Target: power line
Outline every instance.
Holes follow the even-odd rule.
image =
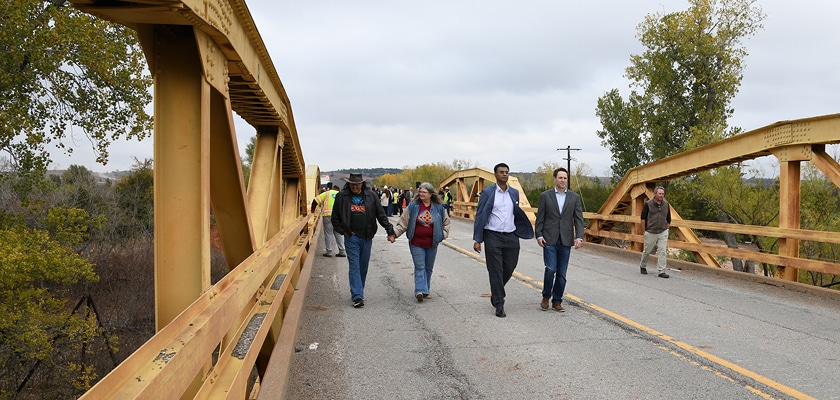
[[[573,151],[578,151],[583,149],[574,148],[570,148],[572,147],[568,146],[564,149],[565,148],[558,148],[557,151],[566,150],[567,152],[567,157],[564,159],[567,160],[567,169],[569,174],[571,174],[571,166],[570,168],[571,161],[571,157],[570,152]]]

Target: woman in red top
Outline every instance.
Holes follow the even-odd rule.
[[[430,298],[430,282],[435,260],[438,244],[448,236],[450,221],[441,200],[430,183],[425,182],[420,184],[416,194],[401,217],[395,228],[396,238],[406,232],[414,265],[415,295],[418,302]]]

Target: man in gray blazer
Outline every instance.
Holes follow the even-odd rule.
[[[548,310],[550,299],[553,309],[559,312],[565,311],[561,304],[567,280],[566,276],[571,248],[579,249],[582,245],[584,232],[584,223],[582,213],[582,205],[580,196],[568,189],[568,171],[564,168],[556,168],[553,175],[555,187],[541,193],[539,200],[535,224],[535,234],[538,243],[543,249],[543,253],[545,268],[542,300],[540,306],[542,310]]]

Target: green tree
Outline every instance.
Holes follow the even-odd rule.
[[[737,92],[742,78],[743,61],[747,53],[741,42],[762,27],[761,23],[765,16],[755,0],[689,0],[689,8],[684,11],[666,14],[659,13],[649,14],[637,28],[637,37],[647,50],[642,55],[631,55],[631,65],[624,71],[633,89],[626,103],[615,88],[599,98],[596,113],[600,118],[603,129],[596,132],[613,154],[613,179],[620,180],[629,168],[710,143],[738,132],[738,128],[727,128],[727,121],[734,111],[729,104]]]
[[[760,170],[754,169],[749,172],[757,179],[746,180],[739,164],[697,174],[694,179],[683,181],[684,189],[672,191],[673,194],[688,198],[700,199],[708,209],[709,214],[701,216],[702,219],[715,219],[719,222],[763,226],[778,226],[779,204],[778,186],[771,181],[763,179]],[[760,251],[767,251],[777,244],[777,239],[756,236],[742,237],[742,240],[747,240],[757,245]],[[753,262],[748,262],[745,266],[740,259],[733,259],[733,270],[754,273]],[[723,232],[722,236],[729,248],[739,248],[737,235]]]
[[[635,92],[631,94],[629,101],[625,103],[617,89],[613,89],[599,99],[595,114],[600,118],[603,129],[596,132],[602,139],[602,145],[611,150],[611,156],[613,163],[611,167],[612,179],[615,183],[620,180],[628,170],[649,162],[649,156],[647,152],[643,151],[645,144],[642,137],[643,130],[639,105],[639,95]]]
[[[29,371],[40,365],[57,373],[64,385],[62,397],[73,396],[88,388],[96,377],[91,367],[68,358],[69,354],[84,353],[94,348],[87,345],[100,334],[95,318],[70,313],[64,293],[69,285],[82,281],[94,282],[98,279],[90,263],[70,248],[85,239],[87,214],[82,210],[56,209],[47,216],[44,224],[52,227],[56,233],[52,235],[46,230],[29,229],[21,226],[0,230],[0,322],[0,383],[0,398],[13,398],[19,390],[48,384],[35,380],[24,386]],[[47,397],[56,397],[53,393]]]
[[[245,153],[245,157],[241,160],[244,179],[246,188],[247,188],[249,182],[251,170],[252,169],[254,153],[256,144],[256,136],[252,136],[249,143],[246,147]]]
[[[536,170],[537,173],[542,179],[543,186],[539,189],[545,190],[545,188],[549,188],[554,186],[554,179],[553,174],[554,170],[558,168],[563,167],[560,163],[551,161],[544,161]]]
[[[142,161],[136,160],[131,172],[123,177],[115,186],[116,213],[119,213],[114,223],[117,235],[122,238],[147,235],[153,235],[154,209],[154,189],[153,162],[149,159]]]
[[[65,197],[57,199],[60,204],[85,210],[92,216],[105,215],[110,212],[110,182],[100,182],[98,178],[90,170],[83,166],[71,165],[61,175],[59,182],[59,189],[57,193]]]
[[[806,229],[833,232],[840,231],[840,214],[836,210],[840,209],[840,189],[811,163],[805,163],[802,168],[801,195],[801,228]],[[840,248],[837,244],[807,241],[801,241],[800,246],[800,252],[802,256],[811,259],[818,259],[836,262],[840,259]],[[828,285],[840,281],[840,276],[819,272],[801,270],[799,281],[816,285]],[[832,285],[836,288],[840,288],[840,286]]]
[[[20,171],[43,170],[49,162],[46,146],[51,143],[70,154],[73,149],[65,144],[77,139],[68,135],[81,134],[90,141],[98,162],[105,164],[108,159],[108,147],[112,141],[124,138],[140,140],[149,135],[152,119],[144,110],[151,101],[151,79],[145,71],[145,59],[133,30],[97,18],[74,9],[66,0],[17,0],[4,2],[0,11],[0,81],[0,151],[7,153]]]
[[[441,181],[453,173],[454,171],[450,165],[439,162],[437,163],[419,165],[413,168],[404,167],[402,171],[396,174],[388,173],[382,175],[374,179],[374,184],[380,187],[384,185],[400,188],[415,187],[415,182],[428,182],[435,186],[439,185]]]

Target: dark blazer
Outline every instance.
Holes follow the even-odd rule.
[[[478,243],[483,243],[483,232],[493,208],[495,197],[495,192],[497,188],[497,183],[485,188],[480,194],[479,201],[477,208],[474,225],[474,233],[473,240]],[[534,238],[534,231],[530,221],[525,213],[519,206],[519,191],[509,186],[507,191],[511,198],[513,203],[513,208],[515,229],[515,233],[519,238],[526,239]]]
[[[541,193],[539,200],[535,224],[536,238],[543,237],[548,245],[555,245],[559,242],[564,246],[573,246],[576,238],[583,239],[584,229],[584,223],[582,215],[582,203],[579,195],[567,189],[565,201],[561,216],[555,192],[555,187]]]

